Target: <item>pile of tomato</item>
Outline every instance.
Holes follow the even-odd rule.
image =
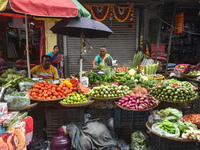
[[[29,96],[30,94],[30,99],[52,99],[63,98],[67,96],[71,93],[74,93],[76,89],[75,90],[72,86],[72,88],[68,88],[65,84],[60,85],[56,85],[51,83],[48,84],[47,82],[41,81],[36,84],[34,84],[32,90],[31,88],[29,92],[28,90]]]

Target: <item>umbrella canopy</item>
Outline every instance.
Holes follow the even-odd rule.
[[[63,19],[55,24],[50,30],[54,33],[60,34],[62,35],[66,35],[72,37],[80,37],[83,31],[84,36],[87,38],[108,38],[109,35],[113,33],[107,26],[100,22],[89,18],[82,17],[80,18],[67,18]]]
[[[6,15],[5,13],[14,14],[18,13],[32,15],[36,16],[51,17],[63,17],[61,18],[68,17],[80,17],[82,16],[87,17],[91,17],[91,14],[76,0],[47,0],[49,1],[43,0],[0,0],[0,11],[5,11],[4,14],[2,15]]]

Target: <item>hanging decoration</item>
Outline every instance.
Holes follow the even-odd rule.
[[[122,7],[114,5],[113,8],[113,12],[115,16],[115,17],[119,22],[123,22],[128,18],[130,13],[133,8],[133,4],[129,5],[131,6],[126,7]]]
[[[176,14],[175,25],[176,29],[175,27],[174,32],[176,35],[178,33],[182,33],[182,32],[184,29],[184,12],[180,12],[182,13],[178,13]]]
[[[129,16],[130,16],[129,26],[132,26],[133,22],[134,10],[134,5],[132,4],[127,7],[124,7],[118,6],[114,4],[104,4],[102,5],[83,5],[88,11],[89,9],[91,13],[95,20],[96,19],[97,21],[101,21],[105,20],[109,12],[110,12],[109,17],[109,22],[112,23],[113,21],[113,15],[115,16],[116,20],[120,21],[118,22],[122,22],[126,21]]]
[[[132,9],[132,13],[130,15],[129,23],[129,27],[132,27],[134,22],[133,21],[134,15],[134,11]]]
[[[94,5],[90,7],[91,14],[92,14],[94,18],[98,21],[102,21],[105,20],[105,19],[107,16],[109,12],[109,5]]]

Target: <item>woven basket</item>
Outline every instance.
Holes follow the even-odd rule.
[[[94,100],[105,101],[113,101],[121,99],[123,97],[111,98],[98,98],[92,97],[90,98]]]
[[[143,110],[135,109],[131,109],[124,107],[120,105],[115,102],[114,102],[116,105],[117,106],[124,110],[132,111],[136,111],[139,112],[151,110],[158,106],[157,104],[156,106],[146,109],[141,109]]]
[[[200,75],[191,75],[183,74],[183,76],[191,78],[195,78],[199,76],[200,76]]]
[[[152,126],[147,120],[146,124],[146,128],[147,126],[148,130],[155,134],[164,138],[165,138],[176,141],[185,142],[193,142],[198,140],[193,140],[180,138],[170,137],[168,137],[164,135],[161,136],[160,134],[152,130],[151,127]]]
[[[70,104],[59,102],[62,106],[67,107],[80,107],[87,106],[93,103],[94,101],[95,100],[87,102],[80,103]]]
[[[179,102],[171,101],[163,100],[157,99],[160,101],[172,103],[185,103],[190,102],[195,100],[195,99],[188,101]]]
[[[15,108],[8,108],[9,111],[22,111],[30,109],[38,105],[39,103],[40,102],[36,102],[27,106]]]
[[[187,79],[196,83],[199,83],[200,85],[200,79],[198,82],[198,80],[193,78],[185,77]]]
[[[51,99],[30,99],[34,101],[45,102],[58,101],[64,99],[66,97],[61,97],[63,98]]]

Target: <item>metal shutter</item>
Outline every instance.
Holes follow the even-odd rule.
[[[113,21],[112,26],[109,22],[109,17],[102,22],[109,27],[114,33],[108,37],[108,39],[97,38],[93,39],[87,39],[88,42],[93,46],[93,50],[85,55],[83,55],[83,71],[91,70],[92,68],[92,61],[94,60],[95,56],[99,54],[99,48],[103,45],[107,47],[108,52],[106,52],[112,56],[114,60],[118,60],[119,66],[131,66],[132,60],[133,60],[133,56],[136,50],[136,10],[134,13],[134,22],[132,27],[128,27],[129,23],[129,19],[128,19],[124,22],[120,22],[116,20],[114,16],[113,17]],[[65,37],[66,41],[64,41],[67,51],[67,56],[65,56],[65,66],[68,65],[65,68],[66,71],[68,76],[77,72],[79,72],[80,68],[79,63],[80,53],[80,49],[81,43],[80,38]],[[86,42],[86,47],[88,48],[89,46]]]

